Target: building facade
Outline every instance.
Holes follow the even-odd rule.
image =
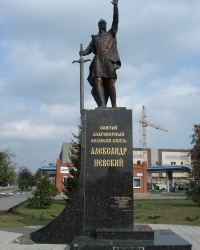
[[[163,167],[168,166],[175,166],[173,165],[179,166],[183,166],[187,168],[191,169],[191,159],[190,150],[178,149],[153,149],[147,148],[145,152],[140,148],[133,148],[133,164],[137,164],[137,160],[143,162],[144,160],[144,154],[146,154],[147,163],[147,167],[150,166],[159,166]],[[174,178],[187,178],[188,176],[188,172],[174,172],[173,175]],[[151,177],[166,177],[166,173],[164,172],[158,171],[160,172],[153,172],[148,175]]]
[[[137,164],[133,164],[133,191],[135,194],[142,193],[146,193],[148,192],[147,185],[147,167],[146,162],[140,163],[142,162],[138,161]]]
[[[65,142],[64,142],[62,146],[61,151],[55,165],[45,166],[44,165],[41,169],[41,174],[43,175],[48,174],[49,177],[52,182],[57,188],[60,193],[63,193],[64,189],[65,191],[65,186],[64,184],[66,183],[67,179],[72,177],[69,172],[70,168],[73,167],[73,164],[71,163],[70,156],[71,143]]]
[[[169,180],[174,179],[176,180],[181,179],[186,179],[188,176],[188,171],[184,171],[184,168],[191,169],[191,158],[189,150],[165,149],[153,149],[147,148],[145,152],[140,148],[133,148],[133,187],[134,193],[147,193],[149,184],[158,183],[161,187],[165,188]],[[64,184],[70,176],[69,171],[73,165],[70,160],[70,149],[72,145],[70,143],[64,142],[62,146],[60,154],[55,166],[42,167],[42,174],[48,173],[50,177],[55,186],[58,188],[59,192],[63,192],[64,188]],[[169,185],[167,185],[167,190],[169,190]],[[156,171],[152,170],[153,165],[155,170]],[[143,161],[147,158],[147,162]],[[177,169],[181,169],[181,171],[177,171]],[[176,168],[176,171],[172,170]],[[166,172],[166,168],[168,169]]]

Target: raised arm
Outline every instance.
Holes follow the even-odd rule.
[[[110,2],[114,5],[113,14],[113,20],[111,30],[115,35],[117,34],[118,30],[119,17],[118,10],[118,0],[113,0],[113,2]]]

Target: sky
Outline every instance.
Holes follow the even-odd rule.
[[[72,60],[79,60],[79,52],[81,42],[84,49],[88,46],[91,40],[91,36],[98,33],[98,21],[102,18],[107,21],[107,30],[111,27],[113,12],[113,6],[109,0],[0,0],[0,151],[9,147],[16,156],[13,160],[17,163],[17,168],[23,166],[28,167],[32,172],[36,171],[40,166],[55,163],[60,153],[63,142],[72,142],[72,133],[77,134],[77,127],[80,123],[80,69],[77,63],[72,64]],[[146,120],[169,130],[169,133],[147,126],[147,148],[188,149],[192,147],[190,137],[193,133],[193,124],[200,124],[200,31],[200,0],[119,0],[119,28],[117,36],[119,54],[123,65],[117,72],[118,78],[116,83],[117,97],[117,106],[133,110],[133,147],[141,147],[141,124],[142,106],[146,107]],[[87,81],[89,62],[85,62],[84,67],[84,109],[96,109],[96,104],[91,95],[91,87]],[[84,59],[92,59],[94,54],[90,54]],[[109,101],[108,107],[112,106]]]

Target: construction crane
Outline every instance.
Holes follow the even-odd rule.
[[[146,127],[149,126],[153,127],[159,130],[161,130],[165,132],[168,132],[168,130],[157,125],[155,125],[151,123],[146,121],[146,110],[145,106],[143,106],[142,113],[142,120],[141,118],[140,123],[142,123],[142,145],[143,157],[143,161],[146,161],[147,163],[147,153],[146,148],[147,150],[146,141]]]

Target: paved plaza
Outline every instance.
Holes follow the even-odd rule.
[[[31,227],[27,227],[25,228],[0,228],[0,250],[68,250],[71,248],[67,245],[51,244],[34,244],[30,245],[22,244],[17,243],[17,238],[21,236],[26,233],[30,233],[32,231],[37,230],[37,228]],[[199,250],[200,248],[200,227],[192,226],[171,225],[153,224],[149,224],[154,230],[163,229],[171,230],[181,237],[193,245],[192,250]]]

